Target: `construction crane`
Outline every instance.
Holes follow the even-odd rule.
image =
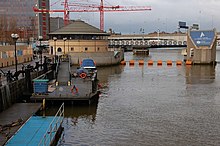
[[[104,4],[103,0],[101,0],[100,5],[91,4],[81,3],[69,3],[68,0],[63,0],[65,1],[60,4],[64,6],[64,9],[58,10],[53,10],[41,9],[34,7],[33,8],[34,12],[40,13],[44,13],[46,12],[50,13],[59,12],[63,12],[64,14],[64,23],[66,26],[69,22],[69,13],[72,12],[100,12],[100,30],[104,31],[104,12],[113,12],[138,11],[146,11],[151,10],[151,7],[149,6],[118,6],[120,5],[114,6],[108,6],[104,5]],[[54,5],[58,3],[58,1],[62,1],[60,0],[57,1],[51,5]]]

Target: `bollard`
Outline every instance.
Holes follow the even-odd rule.
[[[46,110],[45,112],[46,108],[45,105],[46,107],[45,103],[46,105],[46,101],[44,97],[43,102],[43,117],[45,117]]]

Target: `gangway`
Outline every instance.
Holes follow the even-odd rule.
[[[71,79],[71,74],[70,63],[70,59],[67,55],[63,55],[63,57],[62,55],[60,59],[59,57],[59,60],[57,68],[57,81],[58,85],[67,85],[68,83]]]

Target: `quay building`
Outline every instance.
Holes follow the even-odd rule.
[[[109,44],[108,40],[109,34],[105,32],[104,32],[97,28],[81,20],[77,20],[73,21],[68,25],[61,28],[53,32],[49,33],[49,44],[50,48],[49,51],[51,55],[56,55],[61,56],[59,55],[67,54],[71,56],[72,65],[73,64],[79,64],[82,60],[86,58],[90,58],[94,60],[98,66],[101,65],[107,65],[118,64],[122,60],[124,56],[123,57],[124,54],[120,49],[116,50],[113,49],[109,50],[108,45]]]

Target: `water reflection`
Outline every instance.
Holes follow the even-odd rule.
[[[86,120],[92,124],[94,124],[96,117],[97,108],[98,104],[98,101],[90,105],[82,105],[76,104],[72,105],[72,104],[65,103],[65,107],[64,114],[65,118],[70,118],[74,120],[70,120],[74,123],[75,126],[79,118],[82,118]],[[54,116],[58,110],[60,106],[57,102],[56,104],[48,105],[47,106],[47,110],[46,108],[45,115],[48,116]],[[43,111],[41,111],[36,114],[38,115],[43,115]]]
[[[186,83],[189,84],[209,84],[214,82],[215,78],[215,67],[210,65],[194,65],[192,66],[186,66]]]
[[[98,70],[98,78],[101,83],[107,83],[109,78],[111,75],[120,74],[124,71],[124,66],[118,65],[114,66],[104,67],[99,67]]]
[[[77,120],[75,121],[76,123],[79,118],[83,118],[87,120],[92,123],[94,123],[95,122],[97,109],[98,103],[95,103],[89,106],[76,105],[74,106],[66,106],[65,109],[65,117],[68,118],[74,118],[72,119]]]
[[[220,119],[219,113],[220,109],[220,92],[219,88],[220,84],[220,79],[218,75],[220,71],[218,64],[216,67],[195,65],[190,67],[186,66],[174,66],[169,67],[165,65],[161,66],[154,65],[152,66],[138,66],[136,63],[132,68],[128,64],[125,66],[118,66],[98,68],[98,78],[101,84],[104,84],[101,92],[106,94],[105,98],[100,98],[98,105],[91,107],[66,106],[66,117],[64,121],[64,138],[60,145],[124,145],[128,146],[139,145],[176,145],[180,146],[191,145],[219,145],[220,125],[219,123]],[[152,58],[155,62],[159,59],[165,61],[169,59],[174,60],[178,60],[182,57],[179,51],[159,51],[151,52]],[[126,61],[132,59],[139,60],[138,56],[134,56],[129,53],[125,53]],[[144,58],[145,62],[149,57]]]

